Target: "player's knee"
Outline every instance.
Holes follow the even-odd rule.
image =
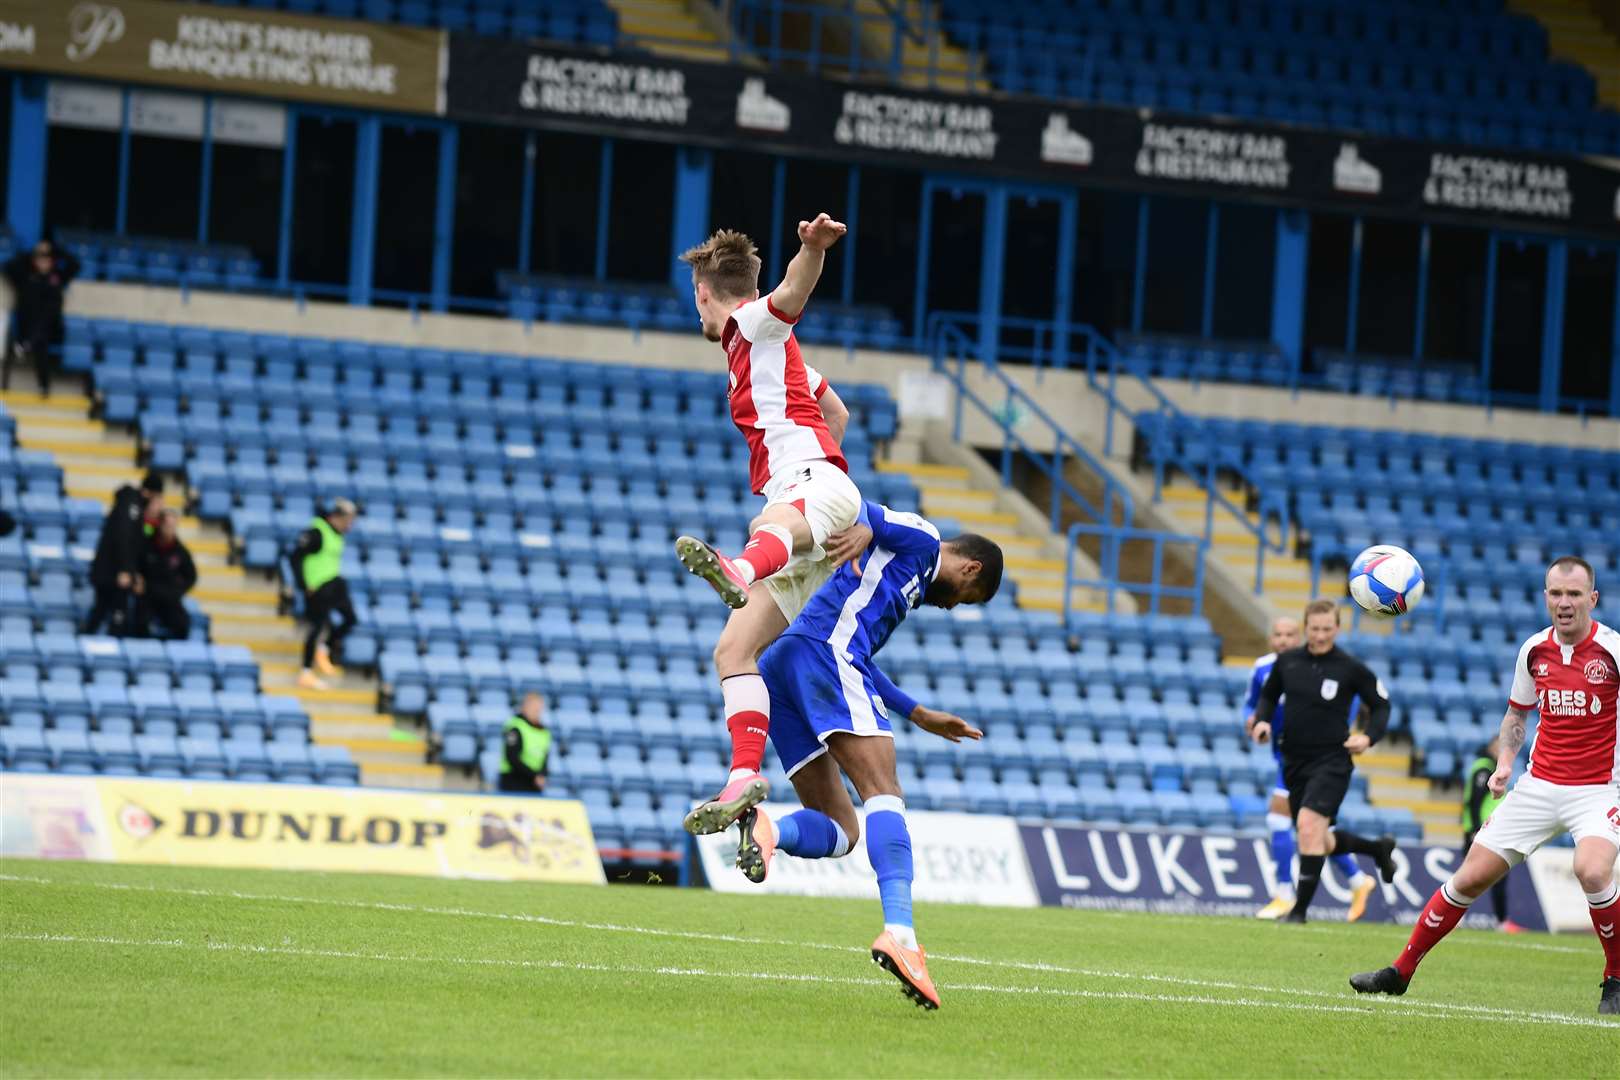
[[[755,652],[740,635],[723,632],[712,653],[712,660],[717,675],[722,678],[745,672],[754,665],[756,658]]]
[[[1583,891],[1590,894],[1606,891],[1612,879],[1614,864],[1613,857],[1604,858],[1577,851],[1574,866],[1574,873]]]

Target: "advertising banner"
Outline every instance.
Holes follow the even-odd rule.
[[[1019,826],[1042,904],[1088,909],[1165,913],[1250,916],[1276,892],[1276,867],[1271,858],[1269,839],[1186,832],[1026,824]],[[1396,850],[1397,874],[1392,884],[1379,881],[1364,919],[1412,924],[1436,889],[1461,863],[1457,848],[1441,846],[1402,846]],[[1529,874],[1517,869],[1510,878],[1510,918],[1532,930],[1548,927]],[[1329,863],[1311,910],[1312,917],[1323,920],[1344,919],[1351,895],[1348,886]],[[1487,927],[1496,925],[1487,900],[1473,906],[1464,925]]]
[[[9,0],[0,11],[0,67],[50,72],[109,81],[172,86],[198,90],[432,114],[443,113],[445,32],[383,23],[314,18],[254,8],[228,8],[149,0]]]
[[[1620,165],[1609,159],[1460,148],[1428,143],[1136,109],[879,87],[657,57],[584,52],[517,41],[451,34],[446,108],[453,115],[562,128],[669,138],[686,143],[737,146],[905,166],[987,171],[1043,183],[1091,184],[1308,206],[1363,209],[1395,216],[1500,222],[1584,232],[1620,232]]]
[[[918,901],[968,903],[1032,908],[1040,903],[1026,863],[1016,824],[1010,818],[968,814],[909,811],[906,816],[911,839],[915,872],[914,896]],[[843,858],[807,860],[779,854],[772,863],[767,881],[757,885],[744,878],[734,865],[737,841],[735,829],[694,839],[701,868],[711,888],[722,892],[783,894],[877,899],[876,879],[861,842]],[[770,805],[770,812],[780,818],[798,807]]]
[[[1542,848],[1531,854],[1525,864],[1541,903],[1548,929],[1554,932],[1590,933],[1592,929],[1591,910],[1586,900],[1584,891],[1574,874],[1574,851],[1571,847]],[[1620,867],[1616,867],[1616,880],[1620,882]]]
[[[0,855],[143,863],[412,874],[429,876],[599,884],[606,881],[583,804],[570,800],[378,790],[368,788],[19,774],[6,773],[0,783]]]

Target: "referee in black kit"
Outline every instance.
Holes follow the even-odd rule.
[[[1337,852],[1374,857],[1385,883],[1393,881],[1396,871],[1393,836],[1370,840],[1331,826],[1349,787],[1353,770],[1352,757],[1365,751],[1385,734],[1391,709],[1385,687],[1361,661],[1334,645],[1339,627],[1339,607],[1333,600],[1317,599],[1305,608],[1306,645],[1280,653],[1261,692],[1254,715],[1249,720],[1252,737],[1261,744],[1271,737],[1271,724],[1259,718],[1272,716],[1280,700],[1284,707],[1284,725],[1280,746],[1291,811],[1298,836],[1299,866],[1296,904],[1284,921],[1302,924],[1317,889],[1326,857]],[[1365,732],[1350,732],[1351,703],[1360,698],[1371,710]]]

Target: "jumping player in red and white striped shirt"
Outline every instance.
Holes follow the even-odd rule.
[[[765,506],[751,524],[748,545],[733,559],[699,539],[682,535],[675,548],[686,568],[710,583],[733,612],[713,652],[733,748],[730,774],[719,796],[688,813],[684,825],[693,834],[720,832],[769,793],[760,771],[769,725],[769,696],[755,664],[759,655],[781,634],[832,570],[822,545],[835,534],[855,526],[862,501],[839,446],[849,414],[820,374],[804,362],[792,330],[821,275],[825,253],[848,229],[824,213],[797,224],[801,248],[788,265],[782,283],[764,298],[758,295],[759,258],[752,240],[737,231],[721,230],[680,257],[692,267],[695,301],[706,339],[722,344],[728,358],[730,414],[750,446],[750,489],[766,498]]]
[[[1498,765],[1488,784],[1493,794],[1504,793],[1526,732],[1525,713],[1539,709],[1541,718],[1528,769],[1476,835],[1461,868],[1431,897],[1402,952],[1391,967],[1352,976],[1350,985],[1360,993],[1403,994],[1424,955],[1458,924],[1472,902],[1546,841],[1566,831],[1575,839],[1574,873],[1584,891],[1605,958],[1598,1013],[1620,1015],[1620,897],[1614,875],[1620,844],[1620,634],[1590,618],[1598,598],[1592,566],[1571,555],[1554,561],[1546,574],[1545,595],[1552,625],[1530,637],[1519,652],[1499,739]]]

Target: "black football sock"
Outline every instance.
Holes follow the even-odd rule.
[[[1317,890],[1326,857],[1322,855],[1299,855],[1299,868],[1296,880],[1296,902],[1292,913],[1303,916],[1308,909]]]
[[[1343,853],[1355,855],[1365,855],[1376,858],[1381,851],[1378,841],[1368,839],[1341,829],[1335,828],[1333,832],[1334,841],[1333,850],[1335,854]]]

